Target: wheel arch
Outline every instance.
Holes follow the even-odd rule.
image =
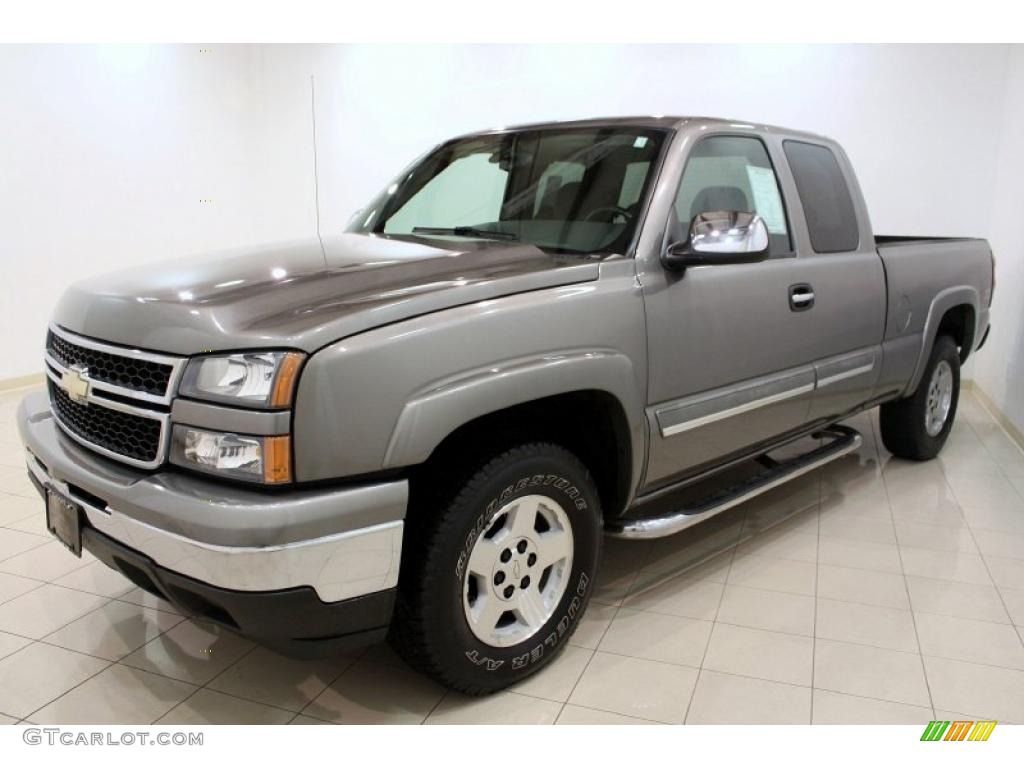
[[[636,475],[639,471],[633,450],[637,443],[633,434],[626,407],[617,396],[606,390],[589,388],[569,391],[518,403],[468,419],[444,435],[411,473],[411,496],[418,497],[460,484],[471,475],[486,458],[512,445],[529,442],[552,442],[565,448],[578,457],[588,469],[595,483],[605,517],[617,516],[630,502],[637,483]]]
[[[977,290],[970,286],[958,286],[941,291],[933,300],[930,306],[922,334],[922,343],[915,368],[904,394],[908,394],[916,390],[932,352],[936,340],[940,334],[947,334],[954,338],[960,350],[960,362],[965,363],[974,347],[976,340],[979,300]]]

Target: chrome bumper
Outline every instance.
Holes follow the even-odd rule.
[[[18,419],[29,471],[40,485],[52,487],[80,503],[91,528],[148,557],[163,568],[223,589],[264,592],[309,586],[327,603],[388,589],[397,584],[408,489],[406,480],[340,490],[296,491],[274,496],[180,475],[146,475],[108,462],[73,443],[57,427],[43,398],[29,396],[19,407]],[[188,531],[206,534],[199,539]]]

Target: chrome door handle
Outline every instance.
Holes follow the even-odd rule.
[[[789,292],[789,302],[791,311],[803,311],[811,308],[814,304],[815,298],[815,294],[812,287],[807,284],[798,284],[790,287]]]

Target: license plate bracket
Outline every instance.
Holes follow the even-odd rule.
[[[46,522],[48,530],[77,557],[82,557],[81,519],[83,512],[82,507],[51,487],[46,488]]]

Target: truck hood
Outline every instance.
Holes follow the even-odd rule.
[[[593,280],[598,277],[598,262],[587,257],[552,255],[530,245],[487,242],[459,243],[456,248],[356,234],[346,234],[325,240],[322,248],[318,239],[274,244],[168,261],[93,278],[75,284],[60,298],[53,321],[73,332],[118,344],[185,355],[228,349],[288,347],[312,352],[336,340],[410,317],[511,294]]]

